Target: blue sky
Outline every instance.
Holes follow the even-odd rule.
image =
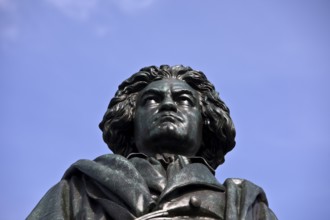
[[[221,97],[229,107],[237,130],[237,145],[226,157],[226,163],[217,169],[217,177],[222,182],[229,177],[239,177],[248,179],[264,188],[267,194],[270,206],[280,219],[325,220],[329,217],[330,190],[328,186],[330,169],[330,122],[329,118],[330,106],[329,92],[330,72],[330,3],[326,0],[259,0],[239,1],[211,0],[207,1],[187,0],[38,0],[32,1],[0,0],[0,83],[1,117],[0,134],[1,172],[0,203],[1,219],[24,219],[50,187],[57,183],[67,168],[78,159],[92,159],[110,151],[103,142],[98,126],[110,99],[114,94],[119,83],[144,66],[167,64],[171,65],[182,64],[203,71],[219,92]]]

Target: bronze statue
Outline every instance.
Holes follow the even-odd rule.
[[[110,103],[102,121],[99,126],[103,133],[103,138],[114,154],[103,155],[93,160],[79,160],[66,171],[61,181],[49,190],[32,212],[27,219],[113,219],[117,220],[178,219],[264,220],[273,220],[277,219],[268,206],[265,194],[261,188],[246,180],[240,179],[228,179],[221,185],[214,176],[214,170],[224,162],[224,155],[235,147],[235,129],[227,107],[204,74],[189,67],[164,65],[159,67],[151,66],[142,69],[123,82]]]

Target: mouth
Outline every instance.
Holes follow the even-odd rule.
[[[170,122],[174,123],[179,121],[180,122],[184,121],[182,119],[182,118],[176,115],[170,114],[163,114],[159,116],[155,119],[162,123],[163,122]]]
[[[161,123],[164,122],[173,122],[173,123],[177,121],[177,119],[175,117],[171,116],[163,116],[159,118],[159,120]]]

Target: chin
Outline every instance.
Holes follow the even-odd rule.
[[[176,132],[177,130],[177,126],[175,124],[168,122],[167,123],[163,123],[158,126],[157,129],[161,130],[160,131],[164,130],[166,133],[166,131],[169,132]]]
[[[172,149],[177,153],[181,152],[180,148],[186,146],[185,139],[182,137],[185,137],[172,130],[170,131],[165,132],[161,133],[157,133],[159,134],[153,138],[154,143],[157,143],[157,147],[163,148],[162,149],[162,150],[167,149]],[[170,153],[172,152],[168,152],[166,153]]]

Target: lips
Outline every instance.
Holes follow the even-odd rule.
[[[172,123],[179,121],[179,122],[183,122],[183,119],[180,117],[176,115],[172,114],[162,114],[156,117],[156,121],[165,122],[174,122]]]

